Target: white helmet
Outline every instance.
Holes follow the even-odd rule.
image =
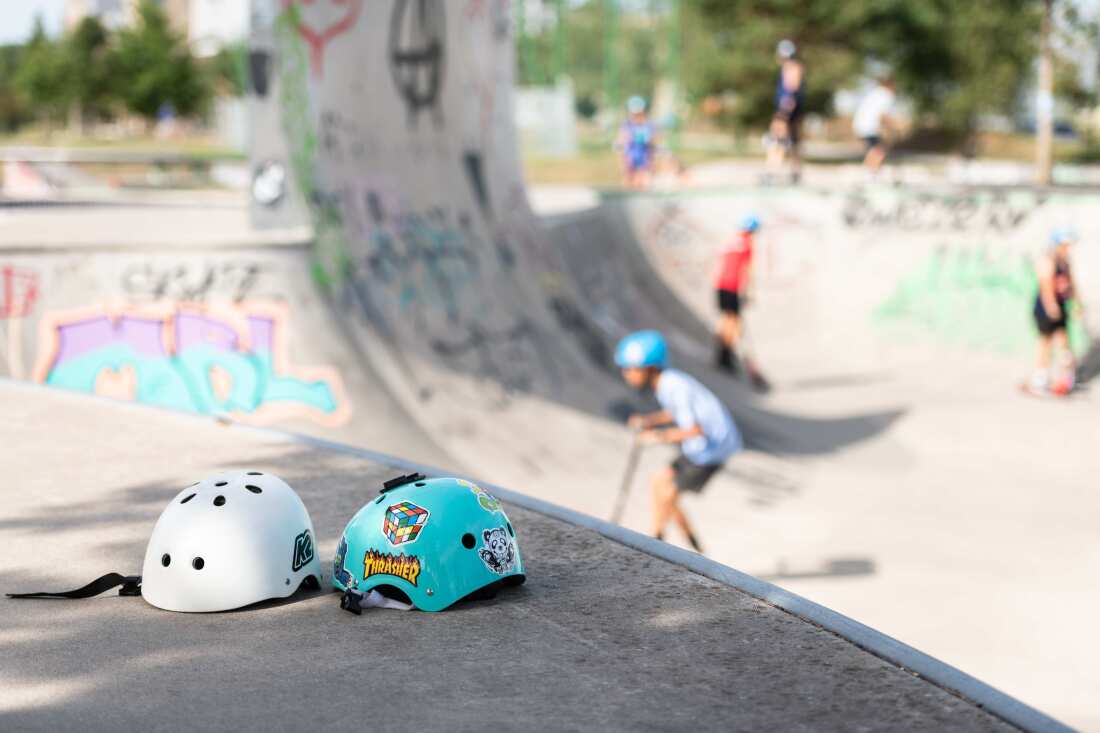
[[[795,43],[788,39],[782,39],[777,45],[776,54],[783,59],[793,59],[797,52],[797,47]]]
[[[163,511],[152,532],[144,560],[141,581],[141,594],[149,604],[170,611],[203,612],[231,610],[273,598],[286,598],[303,586],[320,588],[321,570],[315,547],[313,526],[306,508],[293,489],[276,476],[252,471],[221,473],[182,490]]]

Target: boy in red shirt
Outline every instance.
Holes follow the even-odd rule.
[[[716,284],[718,306],[721,313],[716,332],[716,366],[736,374],[738,370],[735,351],[742,332],[741,312],[747,301],[747,294],[752,274],[753,242],[754,233],[759,229],[760,223],[756,215],[747,215],[741,222],[737,235],[722,251]]]

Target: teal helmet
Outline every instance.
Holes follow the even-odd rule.
[[[514,529],[498,500],[478,485],[461,479],[449,478],[428,479],[417,473],[386,481],[379,496],[359,510],[348,524],[339,540],[333,566],[333,586],[344,593],[343,607],[358,613],[358,604],[349,601],[349,596],[366,594],[373,589],[393,597],[405,596],[413,606],[428,612],[440,611],[465,598],[491,597],[499,587],[519,585],[525,580],[523,563]]]
[[[660,332],[650,330],[635,332],[623,338],[618,344],[615,354],[615,364],[621,368],[640,368],[651,367],[664,368],[667,364],[667,346],[664,338]]]

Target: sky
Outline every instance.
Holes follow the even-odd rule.
[[[65,0],[0,0],[0,45],[20,43],[29,38],[36,15],[41,13],[48,32],[56,34],[60,29]]]

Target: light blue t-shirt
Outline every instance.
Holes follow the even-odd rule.
[[[679,429],[687,429],[698,424],[703,434],[681,442],[681,450],[686,459],[697,465],[712,465],[721,463],[742,448],[742,437],[727,407],[707,388],[690,375],[676,369],[666,369],[660,375],[656,389],[656,398],[664,410],[670,413]]]

